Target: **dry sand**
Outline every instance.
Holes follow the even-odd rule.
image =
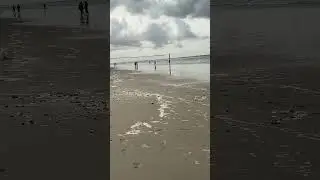
[[[64,37],[83,35],[84,32],[64,28],[23,26],[9,25],[14,20],[6,19],[0,19],[1,37],[0,41],[2,46],[9,49],[9,54],[13,59],[0,61],[0,171],[0,179],[37,179],[41,180],[46,179],[50,180],[65,179],[109,179],[109,123],[108,106],[109,86],[109,67],[108,54],[105,50],[108,46],[104,40],[76,40],[64,39]]]
[[[122,70],[112,70],[111,75],[111,154],[111,179],[130,179],[134,180],[143,179],[163,180],[190,179],[209,179],[209,157],[210,153],[209,140],[209,83],[205,83],[193,80],[176,79],[165,76],[152,74],[143,74]]]
[[[211,91],[212,102],[211,106],[212,128],[211,144],[214,151],[214,164],[211,173],[212,177],[220,180],[229,179],[244,179],[248,180],[265,179],[288,179],[292,180],[309,179],[320,179],[320,126],[319,122],[320,98],[320,86],[317,80],[320,76],[319,46],[319,25],[312,26],[320,16],[319,9],[308,9],[288,8],[266,9],[253,10],[243,9],[229,9],[221,12],[214,23],[222,25],[216,29],[217,33],[216,45],[218,49],[214,56],[211,79],[212,86]]]

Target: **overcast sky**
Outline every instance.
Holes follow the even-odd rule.
[[[111,57],[144,56],[171,53],[173,57],[195,55],[209,54],[210,50],[210,11],[209,0],[110,0],[110,31]]]

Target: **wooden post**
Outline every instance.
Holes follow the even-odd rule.
[[[170,52],[169,54],[169,61],[168,59],[169,65],[169,73],[171,76],[171,65]]]

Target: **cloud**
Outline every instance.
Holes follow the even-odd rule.
[[[180,19],[174,18],[168,19],[164,22],[151,22],[144,30],[140,32],[136,31],[134,27],[130,26],[127,19],[123,18],[122,19],[112,18],[110,22],[110,41],[111,45],[116,46],[122,46],[141,47],[144,43],[141,42],[151,43],[155,48],[160,48],[166,45],[171,44],[177,44],[177,48],[183,46],[179,42],[187,39],[200,38],[192,32],[190,26],[184,21]]]
[[[142,35],[146,41],[148,41],[152,42],[155,46],[157,48],[167,44],[170,43],[170,35],[166,29],[166,24],[159,24],[153,23],[149,25],[147,29]]]
[[[159,16],[164,15],[181,18],[190,17],[195,17],[210,18],[210,4],[209,0],[153,0],[110,0],[110,5],[111,11],[115,9],[118,6],[122,5],[126,7],[130,13],[137,14],[147,14],[154,18],[158,18]]]
[[[133,33],[129,31],[129,27],[127,21],[124,19],[111,19],[110,22],[110,44],[112,44],[114,46],[129,46],[137,47],[141,46],[141,43],[138,37]]]

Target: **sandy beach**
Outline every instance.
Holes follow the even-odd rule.
[[[214,164],[212,169],[211,176],[217,179],[244,179],[249,180],[266,179],[320,179],[320,163],[319,154],[320,146],[319,115],[320,103],[320,86],[318,80],[320,67],[318,46],[319,26],[315,25],[315,18],[319,17],[319,9],[313,8],[299,8],[233,9],[224,10],[216,11],[219,15],[215,16],[214,21],[217,26],[215,39],[217,50],[213,57],[211,81],[212,85],[211,92],[212,102],[211,106],[212,128],[211,142],[213,146]]]
[[[210,166],[209,156],[210,158],[209,113],[209,83],[205,83],[197,80],[179,79],[164,75],[142,73],[126,70],[113,70],[111,72],[111,138],[112,140],[110,150],[111,159],[110,163],[111,167],[111,179],[152,179],[156,180],[165,179],[169,180],[180,179],[209,179]]]
[[[109,102],[106,101],[109,95],[109,55],[107,49],[108,45],[104,39],[73,39],[68,37],[81,36],[95,33],[86,30],[49,26],[29,26],[11,25],[16,20],[8,19],[0,19],[1,34],[0,45],[4,48],[8,48],[10,59],[0,62],[0,143],[0,179],[53,179],[109,179]]]

